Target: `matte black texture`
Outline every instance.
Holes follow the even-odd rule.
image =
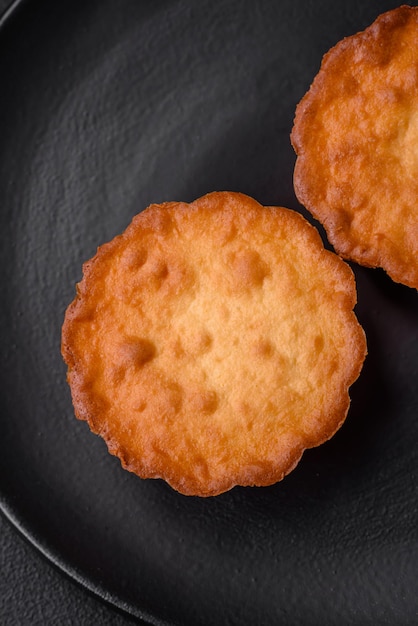
[[[21,537],[0,512],[0,622],[2,626],[130,626],[140,623],[145,624],[110,605],[103,602],[64,574],[31,545]]]
[[[393,2],[316,1],[226,1],[119,0],[83,1],[23,0],[0,28],[0,194],[2,293],[0,319],[1,384],[0,491],[2,508],[15,524],[57,565],[110,602],[157,625],[323,624],[414,624],[418,618],[417,570],[418,566],[418,298],[415,291],[393,283],[383,272],[354,266],[358,287],[357,314],[367,333],[369,353],[361,378],[352,388],[352,406],[346,424],[330,442],[306,453],[297,469],[281,483],[265,489],[237,488],[216,498],[202,500],[180,496],[160,481],[143,481],[121,469],[118,461],[107,454],[105,444],[74,417],[59,348],[62,319],[81,274],[81,263],[94,254],[96,247],[125,228],[134,214],[152,202],[193,199],[209,191],[226,189],[246,192],[264,204],[280,204],[305,212],[296,202],[292,184],[294,156],[289,139],[295,106],[312,81],[324,52],[341,38],[367,26],[381,12],[397,5]]]

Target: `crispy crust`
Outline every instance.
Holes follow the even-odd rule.
[[[212,496],[238,485],[270,485],[282,479],[298,462],[304,450],[329,439],[344,421],[349,407],[348,388],[359,376],[366,352],[365,335],[352,310],[356,301],[355,281],[349,266],[333,253],[326,251],[316,230],[298,213],[279,207],[263,207],[246,195],[215,191],[189,204],[175,203],[152,205],[135,217],[124,233],[98,249],[96,256],[85,264],[76,297],[67,310],[62,331],[62,355],[68,366],[68,376],[76,417],[88,422],[92,431],[104,437],[110,452],[118,456],[125,468],[144,478],[161,477],[184,495]]]
[[[294,177],[295,192],[299,200],[324,226],[330,241],[341,256],[369,267],[382,267],[395,281],[418,289],[418,7],[403,6],[379,16],[373,24],[364,31],[342,40],[324,56],[320,70],[307,93],[297,106],[291,140],[297,156]]]

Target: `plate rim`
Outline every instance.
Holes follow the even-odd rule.
[[[13,530],[60,574],[65,576],[74,583],[83,591],[91,594],[110,609],[116,610],[127,617],[139,618],[145,623],[154,626],[173,626],[172,623],[164,621],[143,610],[133,611],[131,606],[90,580],[86,578],[73,567],[69,566],[50,546],[40,540],[28,527],[8,498],[4,493],[0,491],[0,513]],[[9,26],[11,20],[16,19],[18,12],[30,4],[33,0],[13,0],[0,15],[0,39],[5,29]]]

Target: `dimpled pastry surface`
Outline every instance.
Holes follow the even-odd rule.
[[[98,249],[96,256],[85,264],[83,278],[77,289],[77,296],[67,310],[62,333],[62,347],[77,418],[87,420],[92,430],[105,438],[110,452],[118,456],[125,468],[144,478],[162,478],[184,495],[214,496],[237,485],[267,485],[278,481],[296,465],[304,449],[328,440],[344,421],[349,407],[348,388],[360,373],[366,350],[364,333],[352,310],[357,298],[352,270],[335,254],[325,250],[318,233],[301,215],[286,208],[264,207],[245,195],[229,192],[213,192],[189,204],[178,202],[152,205],[136,216],[124,233]]]
[[[291,140],[298,156],[294,176],[295,190],[299,200],[324,225],[330,241],[339,254],[366,266],[383,268],[396,281],[418,290],[418,7],[403,6],[383,14],[366,30],[341,41],[325,55],[320,70],[307,93],[297,107]]]

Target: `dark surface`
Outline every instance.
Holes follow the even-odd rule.
[[[4,626],[41,626],[57,624],[61,626],[89,626],[93,625],[104,626],[126,626],[130,624],[146,624],[142,620],[136,619],[120,612],[94,595],[65,575],[47,559],[32,545],[25,541],[15,527],[0,513],[0,623]],[[0,17],[11,5],[10,0],[0,0]]]
[[[145,623],[120,613],[94,596],[65,576],[17,534],[16,530],[0,514],[0,623],[4,626],[125,626]]]
[[[263,489],[235,489],[214,499],[185,498],[159,481],[143,481],[123,471],[98,438],[74,418],[59,349],[61,322],[81,274],[81,265],[99,245],[121,231],[134,214],[152,202],[192,199],[208,191],[224,189],[246,192],[264,204],[281,204],[300,210],[291,187],[294,156],[289,141],[294,109],[318,69],[322,54],[339,39],[367,26],[381,12],[397,5],[392,2],[318,1],[261,2],[87,1],[26,0],[0,30],[0,177],[2,297],[0,320],[1,383],[0,494],[3,511],[52,562],[111,603],[159,624],[205,625],[260,624],[412,624],[418,621],[418,453],[417,442],[418,300],[416,292],[391,282],[383,273],[353,266],[358,281],[358,316],[368,335],[369,355],[360,379],[352,388],[352,406],[346,424],[328,444],[306,453],[298,468],[279,485]],[[90,623],[122,623],[122,617],[83,592],[16,539],[17,569],[10,560],[8,527],[1,538],[6,573],[21,586],[29,566],[46,576],[39,586],[50,623],[60,623],[63,597],[75,595],[89,622],[96,603],[101,616]],[[4,611],[11,624],[31,622],[14,618],[9,586]],[[58,590],[50,605],[43,586],[54,580]]]

